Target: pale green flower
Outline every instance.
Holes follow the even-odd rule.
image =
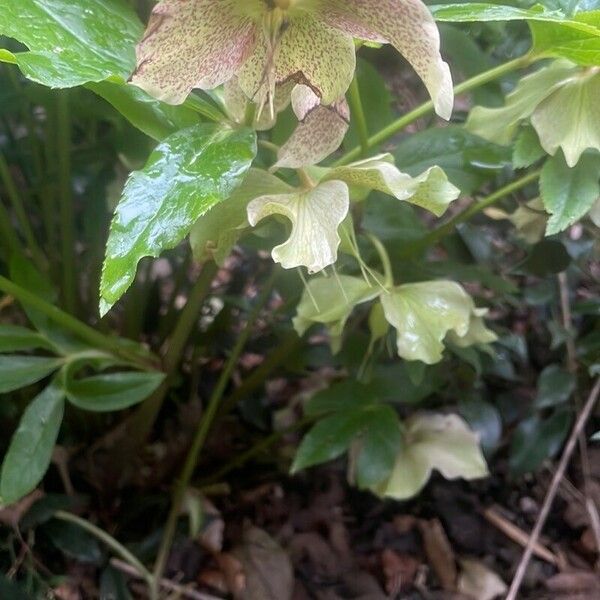
[[[388,480],[374,488],[374,492],[381,496],[388,497],[398,500],[403,500],[413,497],[425,486],[433,471],[438,471],[447,479],[463,478],[469,480],[485,477],[489,474],[486,462],[481,451],[478,435],[471,430],[462,418],[457,415],[421,414],[407,420],[404,427],[402,444],[392,473]]]
[[[276,85],[292,80],[310,87],[325,105],[330,105],[345,94],[353,77],[356,59],[353,38],[392,44],[412,65],[427,87],[440,117],[449,118],[453,102],[452,82],[449,68],[439,54],[439,32],[427,7],[419,0],[161,0],[154,9],[145,36],[137,48],[138,65],[131,81],[159,99],[176,104],[183,102],[193,88],[211,89],[236,77],[246,96],[258,102],[272,104]]]
[[[567,165],[573,167],[579,160],[584,151],[591,148],[600,150],[600,106],[598,102],[600,95],[600,67],[581,67],[566,60],[557,60],[550,65],[522,79],[512,93],[507,96],[505,107],[499,108],[476,107],[470,112],[466,127],[473,133],[497,143],[508,144],[512,139],[520,122],[529,118],[538,135],[541,146],[548,154],[553,155],[562,147]]]

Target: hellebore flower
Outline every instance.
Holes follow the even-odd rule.
[[[500,108],[475,107],[468,116],[467,127],[471,132],[497,143],[508,144],[514,136],[521,121],[529,117],[542,147],[549,155],[555,155],[558,149],[562,148],[568,167],[576,166],[584,151],[591,148],[600,150],[600,111],[598,105],[600,94],[600,67],[581,67],[566,60],[557,60],[549,65],[522,79],[512,93],[507,96],[505,106]]]
[[[411,64],[426,85],[439,115],[449,119],[453,102],[452,82],[449,68],[439,54],[439,32],[427,7],[419,0],[161,0],[154,9],[145,35],[137,49],[137,67],[131,81],[161,100],[175,104],[182,103],[193,88],[212,89],[236,77],[246,96],[261,105],[272,104],[276,85],[291,81],[309,86],[324,105],[330,105],[343,96],[351,83],[355,68],[355,50],[353,38],[392,44]]]

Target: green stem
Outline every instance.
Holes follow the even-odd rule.
[[[153,574],[153,583],[150,596],[152,600],[159,600],[159,587],[176,531],[177,521],[180,513],[181,505],[193,475],[200,453],[204,446],[224,393],[245,346],[253,331],[255,323],[271,293],[277,271],[274,270],[250,313],[246,324],[236,342],[212,393],[205,411],[188,452],[181,475],[174,491],[172,503],[165,527]]]
[[[59,198],[59,211],[61,231],[61,253],[62,289],[64,303],[68,312],[76,314],[77,301],[75,251],[74,206],[71,185],[71,124],[68,91],[64,90],[57,97],[57,155]]]
[[[36,240],[29,218],[18,189],[4,155],[0,154],[0,178],[12,205],[16,217],[19,223],[26,241],[36,265],[41,270],[45,270],[46,264],[44,255]]]
[[[471,205],[461,212],[423,237],[413,242],[406,245],[400,255],[403,258],[412,256],[439,242],[443,238],[451,234],[457,226],[469,220],[474,216],[509,195],[519,190],[538,179],[540,175],[540,170],[536,170],[510,183]]]
[[[95,537],[102,542],[138,572],[141,577],[151,586],[153,580],[152,575],[148,569],[126,548],[115,539],[103,530],[83,519],[65,511],[57,511],[53,516],[57,519],[72,523],[83,529]]]
[[[501,77],[513,71],[527,66],[537,60],[537,56],[528,54],[498,66],[477,75],[461,83],[454,87],[454,94],[458,95],[470,91]],[[401,117],[372,136],[367,141],[367,151],[385,142],[412,123],[434,111],[433,101],[427,101]],[[360,158],[365,151],[362,146],[358,146],[342,156],[333,166],[339,166],[347,164]]]
[[[121,346],[118,340],[104,335],[55,306],[47,302],[38,296],[0,275],[0,290],[37,310],[84,341],[95,347],[106,351],[126,361],[145,369],[154,369],[150,358],[139,354],[129,348]]]
[[[352,116],[356,124],[360,143],[361,155],[364,156],[370,150],[368,128],[361,96],[357,77],[355,74],[349,89],[349,102]]]

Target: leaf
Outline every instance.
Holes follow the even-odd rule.
[[[406,422],[402,444],[397,457],[393,472],[388,481],[375,487],[374,491],[381,496],[402,500],[413,497],[424,487],[434,470],[438,471],[447,479],[463,478],[468,479],[477,479],[488,475],[487,466],[480,449],[478,436],[472,432],[458,415],[423,414],[414,416]]]
[[[104,569],[100,578],[100,598],[108,600],[132,600],[132,597],[127,586],[127,581],[124,574],[111,566],[109,566]]]
[[[0,573],[0,597],[12,600],[31,600],[31,598],[28,594],[25,589],[24,589],[16,583],[9,579],[2,573]]]
[[[82,563],[98,565],[103,561],[103,552],[96,538],[86,531],[74,523],[53,519],[42,526],[42,530],[50,539],[55,547],[68,557]]]
[[[495,21],[524,20],[534,20],[556,22],[561,23],[565,21],[565,15],[559,11],[551,11],[539,4],[530,9],[524,9],[506,5],[472,2],[434,5],[429,7],[436,20],[444,22],[473,22],[480,21],[484,22]]]
[[[291,193],[293,188],[275,176],[261,169],[251,168],[243,182],[233,193],[228,200],[217,205],[207,213],[197,220],[190,233],[190,242],[195,260],[203,262],[212,258],[221,266],[245,230],[250,226],[247,217],[247,207],[250,201],[260,196]]]
[[[538,408],[545,408],[555,406],[563,403],[567,401],[575,390],[576,384],[576,380],[573,374],[566,371],[558,365],[549,365],[543,369],[538,379],[537,386],[537,393],[534,405]]]
[[[141,36],[143,29],[133,9],[124,0],[79,0],[75,3],[71,0],[0,0],[0,34],[13,38],[26,45],[30,51],[11,54],[0,54],[0,60],[13,59],[27,77],[38,83],[54,88],[66,88],[113,78],[125,81],[135,67],[135,45]]]
[[[0,393],[6,393],[26,386],[36,382],[44,378],[60,367],[63,363],[63,360],[52,357],[37,357],[17,355],[0,355]]]
[[[546,153],[539,141],[538,135],[533,127],[529,126],[521,130],[516,139],[513,150],[513,165],[516,169],[520,169],[529,167],[542,158]]]
[[[111,225],[101,282],[101,314],[105,314],[127,289],[133,280],[138,261],[146,256],[156,257],[164,250],[173,248],[187,235],[197,219],[217,204],[227,199],[242,181],[256,154],[256,134],[248,128],[233,130],[213,124],[201,124],[173,134],[158,146],[142,171],[134,172],[129,178]]]
[[[357,409],[343,411],[322,419],[314,425],[304,437],[295,457],[291,472],[296,473],[301,470],[319,464],[333,460],[339,457],[348,449],[354,438],[359,435],[365,426],[366,409],[362,407]]]
[[[40,348],[50,350],[52,350],[52,346],[39,334],[29,329],[14,325],[0,325],[0,352],[11,352],[36,349]],[[3,359],[0,356],[0,361]]]
[[[567,409],[558,409],[551,416],[544,420],[538,416],[534,416],[520,422],[513,435],[510,453],[509,464],[512,472],[516,475],[521,475],[525,473],[535,471],[546,460],[554,457],[560,449],[569,432],[572,420],[571,412]]]
[[[507,590],[507,586],[497,573],[491,570],[482,562],[470,559],[460,559],[461,573],[458,580],[458,591],[471,598],[477,598],[477,600],[493,600],[504,595]]]
[[[394,152],[396,163],[401,170],[415,176],[436,165],[443,170],[452,184],[456,185],[465,195],[479,188],[484,183],[495,176],[505,165],[510,164],[510,150],[495,143],[483,139],[467,131],[463,127],[451,125],[443,128],[432,128],[410,135],[399,143]]]
[[[564,245],[559,240],[542,240],[532,248],[529,255],[521,266],[522,270],[540,277],[544,277],[564,271],[571,264],[571,258]]]
[[[304,407],[304,415],[316,417],[325,415],[329,413],[364,407],[367,404],[372,403],[377,399],[371,387],[354,380],[347,380],[342,382],[334,384],[325,389],[314,394]]]
[[[65,392],[70,403],[81,409],[94,412],[108,412],[126,409],[142,401],[151,395],[164,380],[164,374],[152,372],[121,372],[93,376],[82,379],[66,378],[65,385]]]
[[[552,215],[547,225],[546,235],[551,235],[561,232],[585,215],[593,206],[600,196],[599,174],[600,170],[600,154],[585,154],[573,169],[568,166],[562,153],[558,153],[544,164],[540,178],[540,191],[545,208]]]
[[[381,405],[365,414],[364,431],[359,443],[360,448],[356,462],[356,481],[359,488],[366,489],[373,487],[389,477],[394,466],[395,461],[401,446],[402,438],[399,420],[396,411],[386,405]]]
[[[501,439],[502,433],[502,420],[498,410],[494,405],[489,402],[478,399],[474,399],[459,403],[459,409],[460,413],[472,430],[479,435],[480,444],[484,452],[488,453],[496,449]]]
[[[132,85],[123,85],[106,81],[95,83],[88,83],[86,87],[108,102],[128,120],[134,126],[153,139],[160,141],[179,130],[198,123],[198,114],[186,105],[174,106],[159,101],[139,88]]]
[[[52,455],[62,421],[64,409],[64,393],[54,381],[30,403],[24,414],[17,429],[13,435],[1,469],[0,480],[0,496],[1,502],[8,504],[15,502],[29,493],[40,483],[50,464]]]

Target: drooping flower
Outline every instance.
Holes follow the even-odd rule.
[[[131,81],[159,99],[175,104],[183,102],[193,88],[211,89],[236,77],[244,93],[259,104],[272,103],[276,85],[292,80],[310,87],[324,105],[330,105],[343,96],[351,83],[355,68],[355,50],[353,38],[392,44],[412,65],[427,87],[440,117],[449,118],[453,102],[452,82],[448,65],[441,59],[439,33],[428,8],[419,0],[161,0],[154,9],[146,33],[137,50],[137,68]]]
[[[591,148],[600,150],[600,109],[597,101],[600,96],[600,67],[582,67],[566,60],[557,60],[549,65],[522,79],[512,93],[508,95],[504,107],[498,108],[475,107],[470,113],[466,127],[474,133],[497,143],[508,144],[514,136],[521,121],[529,118],[543,149],[553,157],[560,147],[563,151],[568,167],[576,165],[584,151]]]

